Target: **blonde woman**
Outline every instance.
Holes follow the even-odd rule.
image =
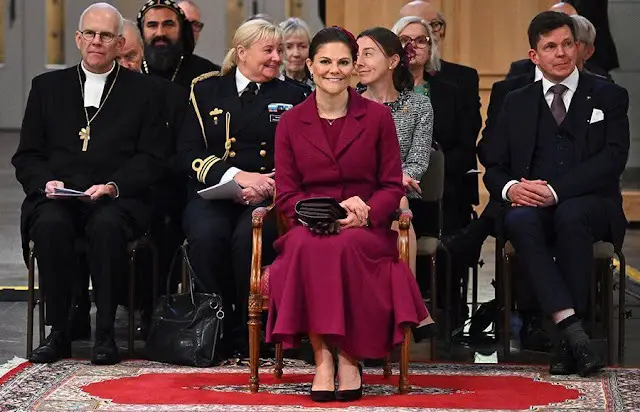
[[[306,67],[306,60],[309,55],[309,48],[312,36],[310,28],[304,20],[294,17],[292,17],[280,23],[280,27],[283,31],[284,55],[284,68],[283,73],[286,79],[293,79],[308,86],[312,89],[315,87]]]
[[[259,18],[243,23],[235,33],[232,47],[225,57],[221,73],[208,73],[194,80],[191,91],[190,111],[186,114],[178,145],[178,153],[182,167],[189,174],[188,203],[184,213],[183,226],[189,246],[189,257],[202,291],[222,294],[226,311],[223,353],[225,348],[232,348],[240,353],[234,354],[227,351],[226,355],[247,355],[247,301],[251,253],[251,214],[255,207],[271,201],[275,184],[273,179],[275,130],[281,115],[304,99],[304,94],[300,88],[278,79],[283,45],[281,28],[272,23]],[[242,194],[235,199],[205,200],[197,194],[198,190],[233,180],[242,188]],[[266,224],[264,230],[265,260],[273,256],[269,249],[276,237],[275,225]],[[231,313],[231,304],[235,305],[235,313]]]

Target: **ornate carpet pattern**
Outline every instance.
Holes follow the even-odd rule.
[[[14,362],[11,369],[0,377],[0,411],[169,411],[252,411],[279,412],[296,410],[324,411],[347,407],[349,411],[424,411],[447,410],[478,411],[493,410],[574,411],[640,411],[640,370],[620,368],[609,369],[591,378],[549,376],[544,366],[469,364],[412,364],[410,368],[411,393],[397,396],[397,368],[392,378],[384,379],[381,369],[364,369],[365,396],[358,402],[350,404],[317,404],[310,401],[308,394],[314,368],[300,361],[286,360],[283,379],[275,379],[272,374],[273,364],[269,359],[261,362],[261,388],[258,394],[248,393],[248,366],[246,360],[206,369],[179,367],[140,360],[127,361],[115,366],[95,366],[84,360],[68,360],[49,365],[38,365]]]

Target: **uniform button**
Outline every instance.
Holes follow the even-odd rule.
[[[262,172],[266,171],[266,167],[260,167],[260,171]]]
[[[236,139],[237,138],[233,137],[231,139],[230,137],[230,142],[232,143],[236,143]]]
[[[267,143],[263,141],[262,143],[261,141],[261,145],[263,146],[266,146]]]
[[[236,152],[235,151],[231,151],[229,154],[230,155],[228,156],[232,158],[236,156]]]
[[[266,150],[262,150],[259,152],[261,157],[265,157],[267,153]]]

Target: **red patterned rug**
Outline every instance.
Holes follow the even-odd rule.
[[[0,411],[52,410],[157,411],[270,411],[309,410],[322,411],[349,406],[351,411],[368,411],[381,412],[394,410],[413,411],[449,410],[475,411],[484,410],[623,411],[640,410],[640,369],[609,369],[591,378],[549,376],[543,366],[468,364],[412,364],[410,370],[411,393],[404,395],[396,395],[397,375],[386,380],[379,369],[365,369],[365,395],[361,401],[347,405],[338,403],[318,404],[311,402],[308,395],[314,368],[299,361],[286,360],[283,379],[273,378],[271,361],[263,360],[261,367],[261,391],[257,394],[248,393],[248,366],[244,363],[205,369],[178,367],[139,360],[127,361],[115,366],[94,366],[83,360],[68,360],[49,365],[37,365],[26,362],[15,365],[0,378]]]

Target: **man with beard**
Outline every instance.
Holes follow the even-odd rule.
[[[220,70],[220,66],[214,64],[208,60],[193,54],[195,44],[191,22],[186,17],[182,9],[172,0],[148,0],[137,15],[138,26],[144,39],[144,58],[142,62],[142,72],[164,78],[176,83],[186,88],[190,87],[192,80],[200,75],[208,72]]]

